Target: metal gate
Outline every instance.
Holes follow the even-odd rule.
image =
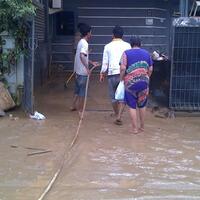
[[[181,110],[200,111],[200,19],[196,18],[179,18],[174,20],[173,25],[173,33],[172,56],[171,78],[170,85],[170,100],[169,98],[170,107],[175,110]]]

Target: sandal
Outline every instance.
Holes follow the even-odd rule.
[[[144,128],[140,127],[139,130],[140,132],[144,132]]]
[[[73,111],[71,112],[78,110],[76,108],[72,107],[71,106],[70,111]]]
[[[118,125],[122,125],[123,124],[121,120],[120,119],[116,119],[114,122],[114,124]]]
[[[111,112],[110,117],[117,117],[117,114],[113,113],[112,114]]]

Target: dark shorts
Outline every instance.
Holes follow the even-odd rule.
[[[87,80],[87,76],[79,75],[76,74],[75,85],[75,94],[81,97],[85,97],[86,87]]]
[[[143,81],[139,81],[135,83],[130,87],[131,88],[125,90],[125,101],[128,106],[134,109],[136,109],[136,107],[141,108],[145,107],[147,103],[147,98],[149,89],[148,84],[147,82]]]
[[[118,74],[116,75],[109,75],[108,77],[108,81],[109,95],[111,99],[112,103],[117,102],[117,100],[115,98],[115,93],[118,85],[120,81],[120,75]]]

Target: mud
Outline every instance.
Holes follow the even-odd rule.
[[[73,94],[73,85],[71,81],[65,90],[64,87],[63,78],[58,78],[50,82],[36,93],[36,109],[48,118],[43,121],[38,121],[32,120],[19,109],[9,112],[6,117],[0,118],[0,155],[1,159],[0,176],[0,200],[37,200],[40,196],[59,167],[62,162],[64,153],[69,152],[65,157],[66,161],[60,175],[50,191],[44,199],[53,200],[105,200],[152,199],[169,200],[181,199],[185,200],[196,199],[200,199],[200,126],[198,117],[178,117],[174,119],[156,118],[149,110],[147,112],[145,132],[137,135],[130,134],[130,119],[126,108],[123,117],[123,126],[118,126],[113,123],[114,119],[110,116],[111,112],[106,83],[102,84],[98,82],[97,77],[93,75],[90,84],[88,97],[86,114],[77,140],[70,152],[68,150],[76,131],[79,120],[77,112],[69,112]],[[48,153],[29,156],[27,155],[38,151],[37,149],[50,150]],[[9,114],[14,115],[9,118]]]

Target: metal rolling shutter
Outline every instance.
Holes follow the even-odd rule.
[[[45,35],[45,19],[44,6],[40,6],[42,7],[37,7],[35,21],[35,33],[38,40],[39,41],[44,41],[45,37],[44,39]]]
[[[155,50],[162,52],[169,53],[168,47],[169,41],[169,33],[168,29],[169,25],[169,13],[167,9],[158,8],[150,7],[78,7],[78,14],[79,12],[78,21],[81,22],[86,22],[92,26],[92,39],[90,42],[90,47],[92,51],[90,55],[90,59],[101,61],[102,58],[103,48],[105,44],[111,41],[112,30],[115,25],[121,25],[124,29],[124,40],[129,41],[131,35],[135,34],[141,36],[143,43],[143,47],[151,52]]]

